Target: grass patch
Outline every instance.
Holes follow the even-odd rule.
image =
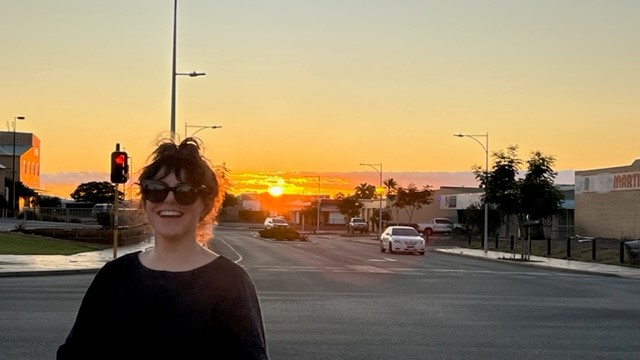
[[[0,232],[0,255],[71,255],[84,252],[107,249],[112,247],[111,245],[91,243],[85,242],[61,239],[19,233],[7,232]]]

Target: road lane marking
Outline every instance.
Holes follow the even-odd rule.
[[[386,258],[378,259],[370,259],[367,261],[378,262],[395,262],[398,260],[394,259],[385,257]]]
[[[362,272],[373,273],[393,273],[395,272],[391,271],[381,268],[373,266],[367,265],[347,265],[348,268],[358,271]]]

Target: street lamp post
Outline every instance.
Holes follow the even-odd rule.
[[[454,134],[454,136],[459,137],[468,137],[472,139],[478,143],[482,147],[485,152],[485,188],[484,211],[484,224],[483,243],[483,247],[485,254],[488,250],[488,204],[486,200],[487,189],[486,182],[486,178],[489,173],[488,161],[489,155],[489,146],[488,144],[489,140],[489,136],[488,132],[484,134],[473,135],[458,133],[460,134]],[[484,146],[477,138],[480,137],[485,137],[485,142]]]
[[[17,210],[18,206],[16,204],[16,187],[15,183],[16,167],[16,120],[25,120],[25,116],[15,116],[13,123],[13,145],[12,168],[12,193],[11,197],[12,201],[12,206],[14,218],[17,217]]]
[[[382,188],[382,163],[374,164],[376,163],[360,163],[361,166],[368,166],[372,168],[378,172],[379,173],[380,181],[380,188]],[[380,196],[379,203],[379,213],[378,215],[379,219],[378,238],[380,237],[382,230],[382,196]]]
[[[215,129],[222,128],[222,126],[220,125],[189,125],[185,122],[185,130],[184,135],[186,139],[187,135],[187,129],[190,128],[198,128],[192,135],[191,133],[191,137],[195,136],[199,131],[206,129]]]
[[[171,119],[170,126],[170,135],[172,140],[176,139],[175,138],[175,129],[176,125],[175,116],[176,90],[176,76],[181,75],[192,77],[203,76],[207,74],[194,71],[190,73],[178,73],[176,70],[176,60],[177,56],[176,52],[177,38],[177,4],[178,0],[174,0],[173,34],[172,66],[171,96],[171,106],[170,115]]]
[[[319,234],[320,230],[320,213],[321,215],[320,207],[321,203],[320,194],[320,180],[321,178],[319,174],[318,177],[318,184],[317,203],[317,228],[316,233]]]

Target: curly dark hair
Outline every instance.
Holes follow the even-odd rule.
[[[187,137],[178,144],[174,140],[166,138],[161,140],[155,150],[150,156],[150,161],[140,172],[139,181],[146,180],[158,180],[173,172],[179,181],[186,182],[198,186],[203,186],[203,190],[199,193],[204,205],[204,211],[199,221],[209,223],[204,220],[215,218],[218,209],[221,204],[224,192],[220,189],[221,185],[218,176],[209,162],[202,154],[203,145],[200,139],[192,137]],[[140,193],[143,205],[145,199],[144,195]]]

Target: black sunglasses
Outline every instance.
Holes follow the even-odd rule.
[[[155,180],[140,180],[141,193],[144,198],[154,203],[158,203],[164,201],[171,190],[173,192],[176,202],[182,205],[191,205],[198,199],[200,192],[206,187],[202,185],[198,186],[186,183],[182,183],[172,187],[161,181]]]

